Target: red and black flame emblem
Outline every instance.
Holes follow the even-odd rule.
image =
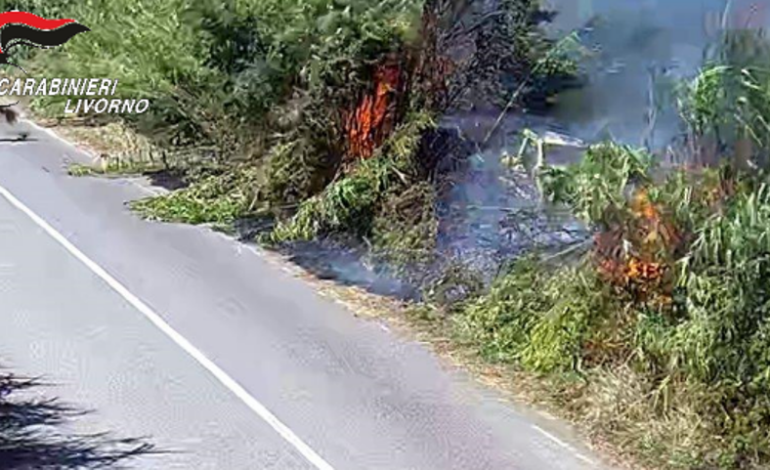
[[[45,19],[32,13],[17,11],[0,13],[0,64],[12,64],[8,60],[8,53],[11,48],[21,44],[41,48],[48,48],[58,46],[63,44],[76,35],[91,30],[87,27],[78,23],[73,19]]]

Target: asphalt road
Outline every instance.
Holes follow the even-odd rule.
[[[81,420],[77,428],[88,431],[114,431],[123,436],[150,436],[157,445],[177,453],[143,458],[136,469],[305,469],[578,470],[599,468],[596,458],[564,435],[561,427],[514,409],[493,392],[479,388],[459,372],[444,366],[422,346],[394,335],[377,322],[358,319],[342,307],[318,296],[311,288],[254,251],[205,228],[144,222],[125,209],[126,200],[147,196],[150,190],[135,181],[69,177],[64,162],[89,159],[45,132],[30,128],[31,141],[20,143],[2,141],[29,125],[22,123],[13,128],[3,125],[0,135],[0,363],[20,373],[42,375],[59,385],[48,392],[97,412]]]

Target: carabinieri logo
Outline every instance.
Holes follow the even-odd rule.
[[[87,26],[80,24],[75,19],[46,19],[28,12],[11,11],[0,13],[0,65],[7,64],[18,68],[26,74],[23,68],[9,60],[9,51],[14,47],[21,44],[44,49],[63,45],[79,33],[91,31]],[[100,78],[25,78],[27,79],[3,77],[0,80],[0,96],[114,96],[118,83],[118,79]],[[67,100],[64,111],[65,114],[96,113],[117,113],[128,114],[145,112],[149,106],[148,99],[87,99]],[[0,105],[0,110],[16,105],[17,103]]]
[[[73,19],[45,19],[29,12],[15,11],[0,13],[0,64],[8,64],[21,68],[16,64],[10,63],[8,53],[14,47],[21,44],[41,48],[49,48],[62,45],[79,33],[90,31],[88,27],[78,23]]]

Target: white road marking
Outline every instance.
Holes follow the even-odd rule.
[[[573,447],[552,434],[546,431],[540,427],[536,425],[532,425],[532,428],[540,433],[550,440],[574,454],[579,459],[591,465],[595,465],[595,462],[587,457],[576,451]]]
[[[595,463],[593,460],[581,454],[576,452],[575,455],[577,458],[586,463],[593,466]]]
[[[96,263],[83,253],[59,232],[2,186],[0,186],[0,194],[16,208],[26,215],[73,256],[81,262],[149,320],[217,379],[221,383],[242,401],[300,453],[310,463],[319,470],[334,470],[332,466],[304,442],[289,428],[239,384],[184,337],[170,326],[165,320]]]

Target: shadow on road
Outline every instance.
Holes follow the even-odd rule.
[[[109,433],[89,434],[71,434],[62,430],[66,425],[79,417],[89,413],[59,402],[56,398],[36,398],[39,394],[30,392],[49,385],[36,378],[28,378],[0,372],[0,470],[42,469],[47,470],[124,468],[132,459],[143,455],[164,453],[143,438],[114,438]]]

